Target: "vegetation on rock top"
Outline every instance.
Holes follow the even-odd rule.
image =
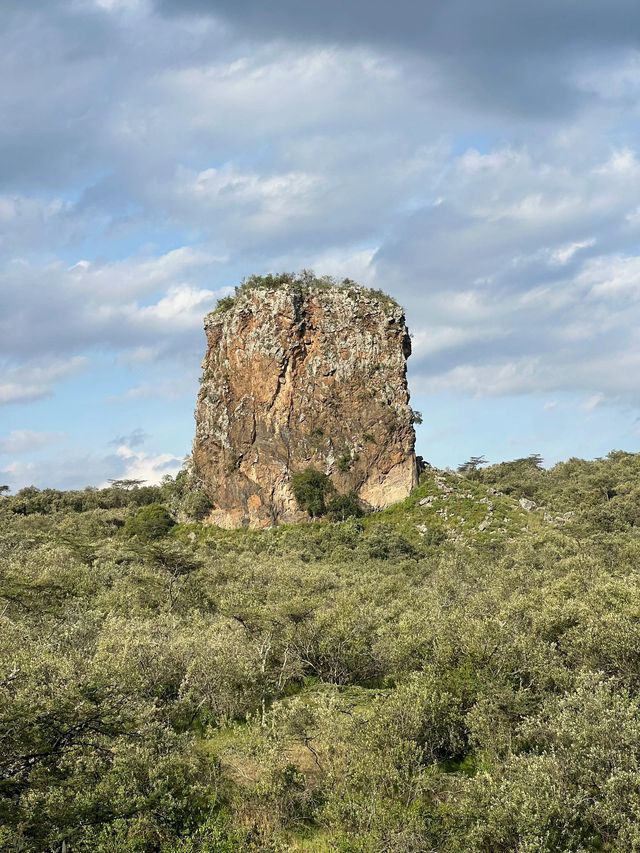
[[[303,270],[297,273],[281,273],[261,275],[253,275],[244,279],[240,285],[236,287],[234,296],[228,296],[220,298],[212,314],[219,314],[228,311],[236,304],[238,299],[256,290],[264,290],[269,291],[283,289],[287,289],[295,293],[304,294],[319,290],[329,291],[335,289],[361,294],[365,294],[386,306],[400,307],[396,301],[381,290],[366,288],[347,278],[338,280],[330,276],[317,276],[313,271]]]

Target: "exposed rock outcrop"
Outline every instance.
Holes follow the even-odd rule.
[[[337,286],[308,276],[252,279],[204,319],[208,345],[196,410],[196,434],[193,447],[193,471],[214,505],[209,521],[227,527],[268,525],[302,518],[290,489],[291,474],[310,466],[327,473],[339,492],[356,491],[363,502],[378,509],[406,497],[417,481],[413,420],[406,378],[406,360],[412,350],[402,308],[384,294],[347,283]]]

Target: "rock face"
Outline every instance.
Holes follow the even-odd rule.
[[[208,520],[223,527],[264,526],[306,517],[298,509],[289,484],[292,474],[311,466],[328,474],[339,493],[356,491],[362,501],[376,509],[405,498],[417,481],[414,428],[406,377],[406,360],[412,350],[402,308],[384,294],[347,284],[330,286],[324,280],[289,277],[252,280],[238,290],[234,300],[225,300],[204,320],[208,344],[196,411],[196,434],[193,447],[193,471],[215,506]]]

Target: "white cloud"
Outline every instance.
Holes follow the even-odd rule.
[[[141,307],[137,306],[133,309],[134,321],[143,323],[148,319],[159,323],[171,322],[174,326],[179,325],[191,328],[201,323],[204,313],[212,308],[219,296],[214,291],[182,285],[170,287],[166,294],[157,302],[150,306]]]
[[[7,482],[14,492],[27,485],[73,489],[82,489],[89,485],[107,486],[110,479],[141,479],[150,484],[158,484],[164,475],[177,473],[181,466],[181,457],[168,453],[142,452],[124,443],[108,455],[91,452],[72,454],[68,452],[54,454],[49,457],[40,458],[37,462],[32,460],[16,460],[0,465],[0,482]]]
[[[596,242],[594,238],[590,238],[585,240],[570,243],[552,250],[550,257],[551,263],[563,266],[567,264],[576,254],[579,250],[593,246]]]
[[[591,396],[584,402],[583,407],[585,411],[590,412],[594,410],[604,402],[606,398],[603,393],[598,393]]]
[[[7,309],[0,319],[0,352],[9,357],[27,357],[35,351],[39,354],[61,354],[96,347],[105,347],[120,351],[131,349],[134,358],[153,350],[156,358],[183,345],[186,336],[200,329],[203,315],[214,306],[217,298],[225,289],[210,289],[200,285],[218,274],[219,262],[216,256],[207,252],[186,247],[159,256],[106,263],[79,262],[69,266],[56,262],[42,266],[28,263],[9,264],[0,283],[0,294]]]
[[[3,438],[0,438],[0,453],[11,454],[18,454],[27,453],[39,450],[63,439],[65,433],[44,432],[40,432],[28,430],[13,430]]]
[[[126,445],[121,445],[116,450],[116,455],[123,461],[124,469],[120,478],[142,480],[151,485],[158,484],[166,474],[175,476],[182,466],[182,458],[168,453],[151,455],[136,450]],[[103,486],[109,484],[105,482]]]
[[[110,402],[125,402],[139,400],[158,399],[175,400],[194,390],[182,379],[176,379],[143,384],[129,388],[124,393],[110,398]]]
[[[0,383],[0,405],[16,403],[32,402],[50,395],[51,391],[48,386],[38,385],[25,385],[14,383],[5,383]]]
[[[52,394],[52,388],[54,384],[77,373],[87,367],[88,361],[85,357],[75,356],[65,361],[61,360],[53,361],[43,367],[27,363],[17,366],[8,364],[0,365],[2,369],[2,381],[0,381],[0,405],[6,405],[14,403],[26,403],[45,398]]]
[[[628,224],[628,212],[635,210],[640,181],[635,155],[601,152],[584,169],[584,163],[573,164],[566,160],[563,143],[548,139],[547,146],[534,156],[528,150],[499,150],[484,154],[469,151],[451,163],[442,202],[411,213],[382,244],[372,263],[376,285],[389,288],[407,305],[416,340],[412,377],[423,387],[486,395],[579,390],[640,403],[640,390],[629,372],[640,359],[640,261],[636,254],[637,236]]]

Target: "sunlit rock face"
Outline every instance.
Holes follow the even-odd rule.
[[[292,474],[310,466],[327,473],[340,493],[355,491],[371,508],[381,508],[406,497],[417,482],[414,427],[406,377],[406,362],[412,348],[402,308],[384,294],[348,284],[338,286],[315,280],[303,282],[293,280],[277,284],[262,283],[241,287],[234,300],[226,300],[205,319],[207,347],[196,411],[196,434],[193,447],[193,471],[214,505],[208,521],[226,527],[260,527],[302,519],[289,485]]]

